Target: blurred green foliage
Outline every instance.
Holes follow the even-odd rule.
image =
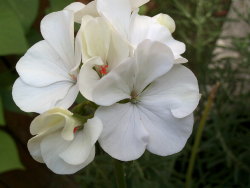
[[[3,100],[2,102],[2,98],[0,95],[0,126],[6,125],[5,124],[4,111]]]
[[[50,4],[50,6],[46,11],[46,13],[57,11],[61,10],[63,9],[71,3],[75,1],[73,0],[49,0]]]
[[[221,85],[215,99],[213,108],[206,123],[196,160],[192,177],[192,187],[196,188],[225,187],[236,187],[243,188],[250,187],[250,133],[249,129],[250,115],[249,71],[250,58],[250,35],[242,38],[235,38],[228,36],[234,42],[230,49],[240,54],[238,57],[215,60],[213,51],[216,47],[216,43],[221,33],[223,23],[228,20],[221,14],[229,9],[230,0],[170,0],[166,1],[160,0],[152,0],[149,4],[141,9],[141,13],[146,13],[151,16],[160,13],[167,13],[176,20],[177,28],[174,34],[175,38],[186,43],[187,49],[184,56],[190,61],[186,65],[192,69],[198,78],[202,97],[199,108],[195,113],[195,125],[193,134],[182,152],[166,157],[160,157],[146,152],[141,158],[136,161],[124,163],[128,187],[141,188],[184,187],[189,160],[194,139],[203,109],[211,89],[218,81]],[[38,14],[38,0],[0,0],[0,125],[5,124],[3,111],[18,111],[11,97],[11,87],[17,77],[14,68],[17,60],[25,53],[26,49],[42,38],[38,27],[33,24]],[[106,187],[110,188],[115,187],[115,179],[113,165],[113,160],[98,147],[96,157],[93,163],[74,176],[82,187]],[[0,129],[0,172],[21,166],[17,158],[17,152],[7,132],[8,125]],[[45,14],[62,9],[73,0],[49,0],[49,5],[41,14]],[[9,166],[1,166],[7,155],[12,156],[13,164],[6,162]],[[240,19],[250,25],[250,9],[248,16],[240,15]],[[3,156],[3,150],[10,152]]]
[[[23,166],[19,160],[18,154],[13,138],[9,135],[8,126],[4,126],[6,124],[4,116],[4,112],[5,110],[17,112],[21,112],[14,102],[12,98],[12,86],[17,76],[14,70],[16,61],[12,62],[13,59],[17,59],[26,52],[28,48],[36,42],[42,39],[40,33],[35,28],[33,24],[38,15],[38,11],[40,0],[0,0],[0,126],[3,126],[3,130],[0,130],[0,173],[11,170],[16,169],[23,169]],[[50,0],[50,5],[47,10],[47,12],[57,11],[61,9],[73,1],[69,0],[65,1],[57,0]],[[17,55],[13,58],[12,56]]]
[[[6,133],[0,130],[0,149],[1,153],[0,158],[0,173],[11,170],[16,169],[25,169],[19,160],[19,158],[18,153],[14,142],[12,138]]]

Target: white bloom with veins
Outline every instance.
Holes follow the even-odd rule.
[[[161,14],[157,15],[154,17],[142,16],[138,14],[138,9],[133,9],[133,6],[131,4],[132,1],[124,0],[97,0],[97,10],[116,30],[135,50],[138,45],[144,40],[148,39],[161,42],[168,46],[173,52],[175,59],[175,63],[186,63],[188,59],[186,59],[181,56],[185,51],[185,44],[174,39],[171,34],[175,29],[175,24],[172,18],[167,15]],[[141,6],[144,3],[140,3]]]
[[[77,85],[78,67],[81,61],[81,57],[80,46],[74,42],[74,15],[72,11],[64,10],[63,11],[55,12],[45,16],[41,22],[41,32],[44,39],[31,47],[27,52],[19,61],[16,66],[17,71],[20,77],[16,81],[13,87],[13,98],[16,104],[24,111],[41,113],[53,107],[60,107],[67,108],[71,106],[75,100],[79,91]]]
[[[89,100],[93,101],[92,96],[92,90],[99,85],[101,78],[106,75],[114,68],[118,65],[125,59],[129,56],[129,46],[124,41],[109,25],[103,17],[99,17],[83,16],[81,27],[79,33],[80,44],[82,45],[82,54],[83,64],[80,71],[79,76],[79,89],[83,96]]]
[[[170,47],[174,54],[177,63],[184,63],[188,61],[180,55],[185,52],[185,44],[174,39],[171,34],[174,32],[176,26],[174,20],[169,16],[165,14],[159,14],[153,17],[143,16],[138,15],[138,8],[142,5],[148,2],[148,0],[108,0],[95,0],[86,5],[78,2],[74,3],[65,8],[75,12],[75,21],[82,24],[82,20],[85,16],[100,17],[104,20],[104,19],[109,23],[110,27],[114,29],[122,38],[127,44],[135,49],[139,43],[146,39],[154,40],[161,42]]]
[[[173,54],[169,48],[160,42],[154,42],[146,40],[137,46],[139,47],[135,51],[135,55],[119,65],[103,78],[100,85],[93,92],[94,101],[103,106],[98,109],[95,115],[102,120],[104,128],[99,140],[101,147],[114,158],[124,161],[134,160],[140,157],[146,149],[151,152],[158,155],[165,156],[173,154],[180,151],[184,146],[192,131],[193,123],[193,110],[197,107],[200,97],[197,79],[191,71],[182,65],[175,64]],[[116,103],[126,99],[128,103]]]
[[[28,149],[33,158],[37,161],[46,164],[49,169],[58,174],[72,174],[80,170],[86,166],[93,161],[95,154],[95,144],[100,135],[102,128],[102,122],[97,118],[89,119],[84,125],[77,119],[73,115],[70,111],[58,108],[54,108],[40,115],[33,120],[30,127],[31,134],[36,136],[32,138],[28,141]]]
[[[154,40],[161,42],[170,47],[174,54],[175,58],[175,63],[183,63],[187,61],[186,59],[181,57],[180,54],[184,53],[185,49],[185,45],[178,41],[174,40],[169,29],[165,26],[168,21],[165,17],[160,19],[143,16],[138,16],[137,11],[133,9],[138,8],[136,5],[141,5],[148,1],[108,0],[97,0],[85,5],[78,3],[74,3],[65,8],[75,12],[75,17],[77,22],[81,22],[81,27],[78,34],[79,36],[79,43],[81,44],[83,65],[81,68],[79,75],[79,89],[82,95],[89,100],[96,102],[93,97],[93,90],[103,84],[100,80],[130,56],[132,56],[139,43],[146,39]],[[172,22],[169,26],[174,27]]]

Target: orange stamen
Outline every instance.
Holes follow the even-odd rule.
[[[78,131],[79,127],[75,127],[73,131],[73,133],[76,133]]]
[[[102,75],[106,75],[107,73],[107,71],[108,65],[102,65],[104,66],[100,66],[100,72]]]

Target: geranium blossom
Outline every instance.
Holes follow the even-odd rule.
[[[120,160],[127,161],[136,159],[140,157],[146,149],[153,153],[163,156],[169,155],[180,151],[184,146],[192,131],[193,121],[193,117],[192,113],[198,104],[200,96],[196,78],[190,70],[181,65],[174,64],[174,56],[170,49],[162,43],[147,40],[138,45],[134,56],[128,59],[113,70],[103,78],[103,83],[93,91],[95,100],[99,104],[104,105],[109,107],[100,107],[95,114],[102,120],[104,127],[103,131],[99,139],[102,148],[113,157]],[[124,99],[128,99],[127,103],[115,103]]]
[[[25,55],[18,62],[16,67],[17,71],[20,76],[16,81],[13,87],[13,98],[15,102],[23,111],[30,112],[36,112],[41,113],[53,107],[61,107],[68,108],[73,104],[79,91],[77,84],[78,67],[81,61],[80,47],[74,41],[74,16],[72,11],[63,10],[63,11],[55,12],[48,15],[41,21],[41,32],[44,40],[37,43],[29,49]]]
[[[101,121],[97,118],[89,119],[84,125],[79,119],[75,118],[71,112],[60,108],[56,108],[48,111],[40,115],[33,120],[30,127],[31,134],[36,136],[30,139],[28,143],[28,147],[29,151],[34,159],[39,162],[44,163],[55,173],[60,174],[71,174],[76,172],[88,165],[94,159],[95,153],[95,144],[102,130],[102,125]]]
[[[183,63],[188,61],[180,56],[185,50],[185,45],[178,41],[174,40],[168,27],[173,31],[174,23],[170,23],[166,28],[166,23],[168,23],[171,18],[161,15],[159,15],[153,18],[137,15],[136,5],[141,5],[148,1],[133,1],[123,0],[119,1],[115,0],[97,0],[85,5],[76,2],[65,8],[74,10],[76,21],[81,23],[81,27],[79,31],[79,39],[81,44],[83,65],[81,68],[79,75],[79,88],[82,95],[89,100],[96,102],[93,98],[93,90],[100,85],[102,77],[108,74],[114,68],[131,55],[133,55],[134,51],[139,43],[146,39],[156,40],[163,43],[171,48],[175,56],[176,63]]]
[[[177,63],[184,63],[188,61],[180,55],[185,52],[185,44],[174,39],[171,34],[175,29],[175,25],[174,21],[170,16],[163,14],[156,15],[155,17],[151,17],[138,15],[138,7],[148,2],[143,0],[142,1],[124,0],[97,0],[94,2],[92,2],[91,6],[87,6],[76,13],[78,20],[88,13],[89,7],[92,7],[92,15],[100,15],[107,20],[114,29],[122,36],[123,40],[125,40],[131,45],[136,48],[139,43],[146,39],[155,40],[163,43],[170,47],[174,54]]]
[[[138,14],[138,9],[133,9],[133,5],[132,7],[131,2],[133,1],[123,0],[118,1],[114,0],[98,0],[97,3],[97,10],[102,16],[108,20],[108,21],[125,40],[136,49],[137,45],[143,41],[143,40],[148,39],[157,41],[161,42],[170,47],[174,54],[177,63],[184,63],[188,61],[180,55],[185,52],[185,44],[174,39],[171,34],[174,31],[175,25],[174,21],[167,15],[158,15],[154,17],[142,16]],[[141,6],[144,3],[140,3]]]
[[[181,64],[188,61],[181,56],[185,51],[185,44],[174,39],[172,35],[176,28],[174,20],[166,14],[159,14],[153,17],[138,15],[138,8],[150,0],[95,0],[86,5],[76,2],[71,4],[61,11],[49,14],[41,21],[41,32],[44,39],[30,48],[17,64],[16,69],[20,76],[16,81],[13,87],[13,99],[22,111],[42,113],[32,121],[30,131],[34,137],[28,141],[28,148],[33,158],[39,162],[44,163],[54,172],[60,174],[72,174],[83,168],[93,160],[95,153],[95,144],[97,140],[105,151],[114,158],[124,161],[136,160],[147,150],[157,155],[166,156],[181,151],[192,131],[193,123],[193,112],[197,106],[200,98],[197,80],[194,74],[187,68]],[[79,91],[88,101],[73,108],[76,115],[67,110],[75,101]],[[94,118],[87,120],[79,115],[86,112]],[[80,28],[74,37],[74,22],[80,24]]]

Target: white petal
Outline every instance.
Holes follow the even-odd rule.
[[[149,135],[147,131],[143,126],[140,117],[139,112],[136,106],[129,103],[125,104],[116,104],[112,106],[108,107],[100,107],[97,111],[95,115],[101,119],[103,123],[104,128],[102,133],[99,139],[99,142],[102,148],[110,155],[114,158],[124,161],[128,161],[137,159],[144,153],[148,140]]]
[[[118,32],[120,34],[123,36],[127,36],[130,21],[130,17],[132,9],[130,2],[127,0],[97,0],[97,9],[100,15],[101,15],[108,20],[108,21]]]
[[[82,34],[82,41],[83,39],[86,45],[87,51],[87,52],[86,56],[93,57],[97,56],[102,58],[103,61],[106,62],[107,57],[109,50],[110,43],[111,37],[110,29],[104,19],[100,17],[96,18],[88,17],[84,17],[83,19],[81,30]],[[84,18],[88,19],[86,21]]]
[[[190,70],[185,67],[181,65],[175,65],[170,71],[163,76],[158,79],[149,86],[143,93],[141,97],[141,101],[149,105],[153,105],[156,104],[160,106],[164,106],[170,110],[175,117],[180,118],[187,116],[192,113],[197,106],[200,98],[199,90],[197,80],[194,74]]]
[[[145,4],[151,0],[130,0],[130,2],[132,6],[133,9],[139,8],[141,6]]]
[[[60,82],[50,85],[46,87],[35,87],[25,84],[19,77],[14,84],[12,92],[13,99],[19,108],[26,112],[34,112],[41,113],[55,107],[61,107],[68,108],[73,102],[72,98],[69,99],[68,95],[70,90],[74,84],[75,83],[67,82]]]
[[[160,40],[158,41],[162,40],[164,44],[170,47],[174,54],[176,59],[178,59],[180,55],[181,54],[182,54],[186,51],[186,47],[184,43],[181,42],[174,39],[173,38],[171,35],[168,39],[165,38],[149,37],[150,38],[153,40]],[[153,36],[152,34],[151,36]]]
[[[63,115],[65,114],[60,114],[62,116],[61,118],[64,124],[63,123],[63,128],[61,132],[61,134],[62,138],[68,141],[72,141],[75,137],[74,131],[75,127],[81,126],[82,123],[71,115],[72,116]]]
[[[149,40],[144,41],[138,45],[138,47],[135,52],[136,64],[136,72],[135,77],[136,77],[134,85],[134,89],[137,93],[138,94],[142,92],[150,83],[170,70],[174,63],[174,58],[172,52],[168,47],[163,44],[159,42],[153,42]]]
[[[77,12],[76,12],[74,16],[75,16],[75,20],[77,23],[81,23],[82,22],[82,18],[87,15],[94,17],[98,17],[99,15],[99,14],[96,9],[96,1],[92,1],[89,3],[83,8]]]
[[[113,104],[119,101],[130,97],[132,91],[135,91],[138,95],[153,81],[167,72],[173,65],[174,58],[170,49],[166,46],[158,42],[153,42],[146,40],[139,45],[135,52],[135,56],[125,61],[110,72],[105,76],[98,81],[95,86],[92,90],[92,95],[91,99],[99,105],[108,106]]]
[[[117,32],[113,31],[112,30],[111,37],[111,42],[109,50],[109,53],[107,59],[108,65],[109,70],[111,70],[121,63],[121,62],[129,56],[130,46]]]
[[[64,97],[63,99],[57,101],[57,104],[56,102],[55,107],[60,107],[66,109],[68,109],[75,101],[79,92],[79,89],[77,84],[75,84],[71,83],[71,84],[71,87],[69,87],[68,91]],[[67,83],[64,84],[67,85],[69,85],[70,83],[65,84]],[[68,86],[64,86],[66,87]]]
[[[82,49],[81,38],[80,33],[79,31],[76,35],[75,42],[75,48],[74,61],[75,67],[72,68],[70,72],[70,75],[72,75],[76,77],[77,77],[79,70],[82,58]]]
[[[113,104],[119,101],[130,97],[131,92],[133,89],[135,65],[135,62],[131,59],[130,59],[125,62],[121,64],[99,80],[92,89],[91,98],[92,101],[99,105],[108,106]]]
[[[165,156],[173,154],[178,152],[182,150],[192,132],[193,124],[193,114],[181,119],[175,118],[167,108],[163,105],[158,104],[152,105],[146,105],[142,103],[138,107],[140,111],[140,118],[144,127],[150,133],[147,149],[148,150],[153,153],[161,156]]]
[[[89,120],[88,121],[84,126],[84,130],[77,132],[73,142],[70,145],[65,151],[60,154],[60,157],[66,162],[73,165],[78,165],[82,163],[87,160],[89,156],[91,151],[100,135],[102,131],[103,125],[102,127],[102,123],[98,118],[94,118]]]
[[[96,71],[92,68],[96,65],[103,65],[103,63],[101,59],[95,57],[84,63],[81,68],[79,75],[78,80],[79,89],[81,93],[86,99],[91,100],[92,100],[92,91],[96,84],[100,78]]]
[[[44,163],[41,152],[40,145],[41,142],[44,137],[44,135],[39,135],[37,136],[36,136],[30,139],[28,142],[27,146],[30,153],[34,160],[38,161],[36,162]]]
[[[175,58],[175,63],[178,64],[186,63],[189,61],[185,58],[184,58],[181,56],[176,55],[175,57],[176,59]]]
[[[55,12],[51,13],[44,17],[42,21],[41,22],[41,31],[42,35],[46,41],[50,44],[62,59],[67,66],[69,71],[70,70],[75,67],[74,54],[74,14],[72,11],[62,10],[64,11]]]
[[[24,82],[30,85],[31,85],[39,87],[46,86],[56,82],[63,81],[72,80],[69,74],[69,70],[67,70],[67,66],[65,66],[64,61],[59,57],[54,49],[45,41],[40,41],[30,48],[26,53],[18,62],[16,67],[17,71]]]
[[[72,12],[76,13],[85,7],[85,6],[87,6],[82,3],[78,2],[74,2],[72,3],[63,9],[65,10],[74,11]]]
[[[179,58],[179,55],[185,52],[185,44],[174,39],[173,38],[169,30],[165,27],[158,23],[152,18],[146,16],[134,15],[133,18],[130,28],[130,37],[129,37],[131,42],[134,46],[135,47],[145,39],[149,39],[153,41],[158,41],[163,43],[169,47],[173,52],[176,59]]]
[[[67,119],[73,115],[74,114],[69,111],[61,108],[53,108],[38,116],[32,121],[30,127],[30,131],[32,135],[41,134],[45,132],[48,133],[48,132],[52,132],[56,130],[65,126],[65,119]]]
[[[44,161],[48,168],[52,170],[54,173],[61,174],[72,174],[78,171],[84,167],[92,161],[94,156],[93,151],[90,154],[88,159],[83,163],[79,165],[72,165],[67,163],[62,159],[59,156],[64,150],[68,148],[71,143],[71,142],[63,140],[59,132],[57,132],[47,136],[43,139],[42,140],[40,145],[41,147],[41,153]]]

